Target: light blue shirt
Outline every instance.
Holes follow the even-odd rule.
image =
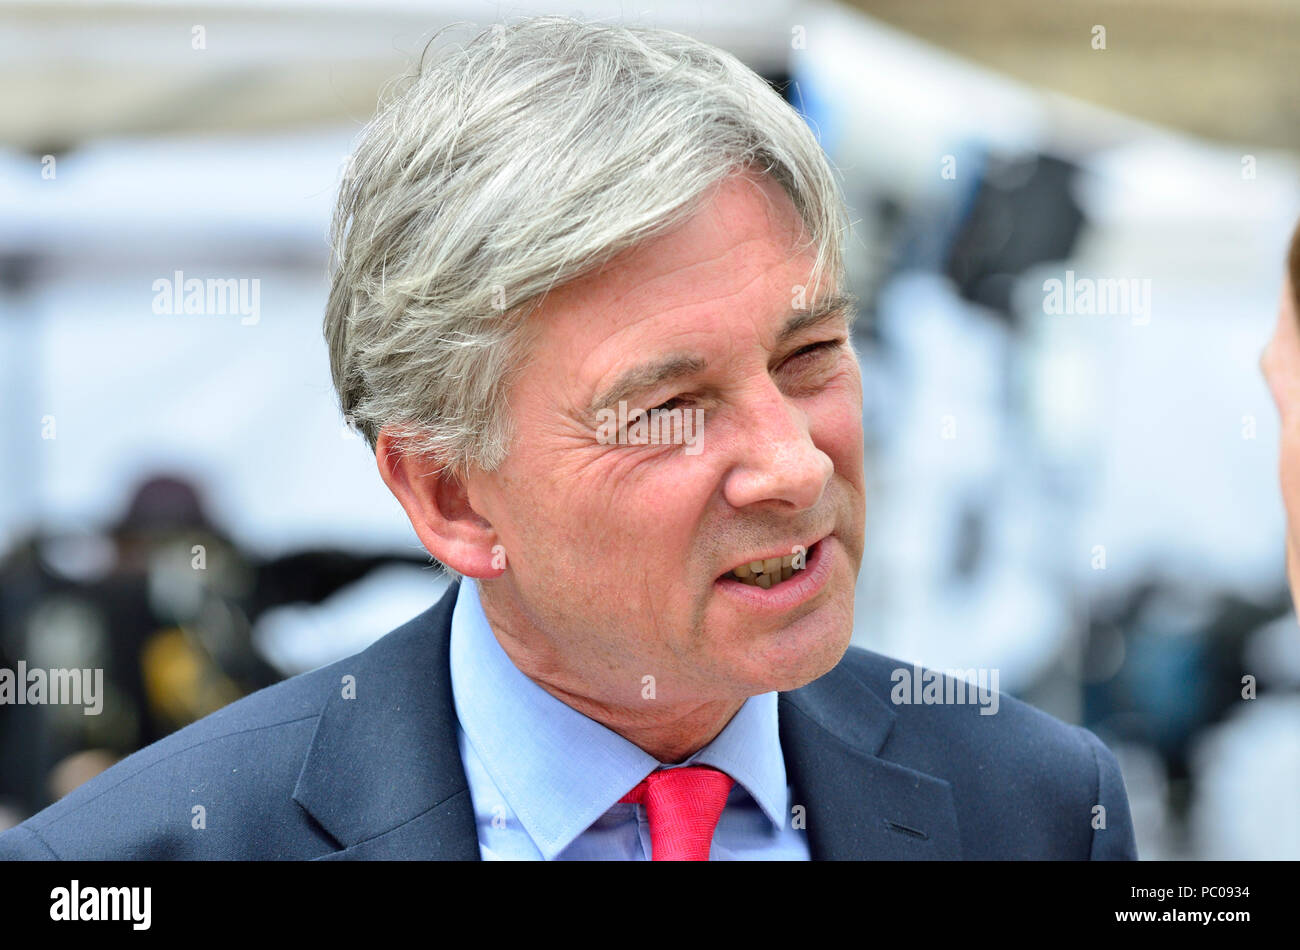
[[[651,844],[645,807],[617,801],[662,763],[619,735],[561,702],[522,673],[502,649],[483,614],[476,581],[462,580],[452,618],[450,666],[460,751],[476,816],[481,855],[484,860],[649,860]],[[715,739],[680,765],[709,765],[736,779],[714,834],[710,860],[809,860],[805,831],[794,828],[792,792],[787,783],[778,729],[776,692],[750,697]]]

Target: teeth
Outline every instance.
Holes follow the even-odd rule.
[[[791,579],[796,571],[806,569],[807,563],[796,569],[794,565],[795,555],[789,555],[756,560],[739,566],[730,571],[730,576],[750,586],[758,586],[764,589],[768,589],[777,584]]]
[[[794,563],[794,554],[751,561],[747,564],[743,564],[733,569],[729,575],[748,585],[769,589],[774,585],[791,579],[795,572]]]

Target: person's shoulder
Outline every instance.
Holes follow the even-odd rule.
[[[338,662],[254,692],[132,754],[0,837],[0,858],[167,859],[186,857],[240,857],[238,841],[275,842],[296,777],[328,693],[337,681]],[[239,822],[239,834],[232,834],[231,821]]]
[[[919,731],[937,730],[988,742],[1000,742],[1015,735],[1022,746],[1025,738],[1032,738],[1033,743],[1057,748],[1063,754],[1076,755],[1088,751],[1090,744],[1082,734],[1087,732],[1000,690],[1000,670],[987,668],[937,669],[893,658],[859,647],[850,647],[838,666],[883,700],[897,716],[904,731],[915,729]]]
[[[988,669],[950,670],[931,669],[852,646],[833,672],[837,691],[850,695],[857,689],[869,691],[875,700],[845,703],[845,708],[887,710],[892,719],[878,756],[951,783],[961,824],[999,830],[1007,854],[1034,854],[1070,839],[1083,857],[1133,857],[1131,821],[1121,773],[1114,755],[1091,730],[1067,722],[999,690],[997,671]],[[1109,826],[1116,834],[1096,834]]]
[[[134,859],[312,857],[332,851],[335,844],[293,801],[294,790],[325,706],[360,681],[377,681],[417,650],[428,650],[428,628],[438,604],[355,654],[285,680],[244,697],[130,755],[0,837],[0,859]]]
[[[896,717],[885,750],[928,759],[924,750],[933,748],[935,737],[945,739],[942,760],[960,765],[963,751],[971,756],[970,766],[986,768],[999,764],[1003,770],[1031,771],[1036,763],[1050,763],[1052,775],[1095,773],[1099,751],[1110,754],[1090,730],[1066,722],[1030,704],[1000,691],[999,670],[983,668],[941,670],[925,667],[852,646],[838,665],[886,704]]]

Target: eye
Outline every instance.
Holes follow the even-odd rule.
[[[789,357],[782,365],[783,367],[792,363],[807,362],[808,357],[819,357],[843,347],[845,341],[844,337],[835,339],[820,341],[801,348]]]
[[[675,408],[685,408],[689,403],[689,397],[682,396],[673,397],[661,404],[652,408],[650,411],[670,411]]]

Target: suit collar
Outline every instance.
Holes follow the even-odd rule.
[[[329,858],[445,859],[479,860],[475,814],[460,757],[449,664],[451,620],[459,585],[452,585],[439,603],[352,658],[333,667],[339,677],[323,710],[292,797],[343,847]],[[796,807],[801,806],[813,859],[960,858],[960,843],[950,783],[883,759],[878,755],[894,727],[897,714],[843,661],[828,673],[800,689],[779,694],[778,714],[781,745]],[[350,699],[343,678],[353,676],[354,694]]]
[[[960,859],[960,839],[950,783],[878,756],[895,725],[897,714],[843,660],[828,673],[802,688],[780,694],[779,715],[781,742],[796,808],[801,804],[812,858],[816,860]]]
[[[474,814],[458,748],[448,660],[451,619],[458,588],[454,584],[438,603],[359,654],[332,667],[340,680],[332,685],[292,797],[344,848],[329,858],[444,859],[477,860],[479,856]],[[347,682],[354,684],[354,695],[348,696]]]

